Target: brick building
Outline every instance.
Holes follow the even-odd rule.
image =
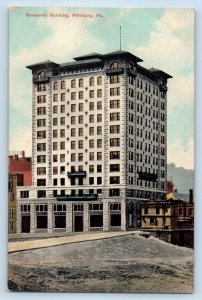
[[[29,157],[25,157],[25,153],[26,152],[22,151],[20,156],[20,153],[16,153],[12,155],[9,155],[8,160],[8,170],[9,174],[21,174],[22,176],[23,177],[18,176],[18,180],[19,180],[17,185],[26,186],[31,186],[32,184],[32,167],[31,158]]]
[[[138,224],[138,204],[141,200],[152,199],[166,199],[167,165],[167,80],[172,77],[159,69],[146,69],[139,64],[143,60],[126,51],[117,51],[103,55],[96,53],[74,58],[72,62],[58,64],[49,60],[26,67],[32,71],[32,81],[33,85],[32,98],[32,186],[18,189],[18,232],[25,231],[50,231],[61,230],[69,232],[76,231],[121,229],[136,228]],[[22,230],[22,223],[26,216],[28,226]]]
[[[144,231],[149,231],[152,235],[172,244],[176,244],[181,246],[194,247],[194,209],[193,194],[193,190],[190,190],[190,197],[189,204],[181,200],[177,200],[157,201],[147,201],[141,203],[141,229]]]

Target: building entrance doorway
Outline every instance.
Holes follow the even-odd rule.
[[[114,227],[118,226],[119,228],[121,225],[121,214],[111,214],[111,226]]]
[[[21,223],[22,221],[22,233],[30,233],[30,216],[22,216]]]
[[[79,232],[83,231],[83,216],[74,216],[74,230],[75,232]]]

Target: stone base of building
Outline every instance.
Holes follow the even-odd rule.
[[[107,199],[100,201],[58,201],[54,199],[44,199],[28,200],[24,199],[22,200],[18,200],[17,205],[17,233],[29,233],[46,232],[50,233],[57,232],[65,232],[69,233],[74,232],[100,231],[119,230],[124,230],[136,228],[137,222],[136,206],[133,205],[125,200]]]

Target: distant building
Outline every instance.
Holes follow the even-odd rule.
[[[190,190],[190,199],[189,204],[181,200],[172,200],[172,199],[165,201],[146,201],[141,203],[141,229],[145,231],[149,231],[153,235],[167,242],[181,246],[194,247],[194,209],[193,194],[193,190]]]
[[[25,153],[24,151],[20,152],[22,153],[21,156],[17,153],[12,155],[9,155],[8,160],[8,166],[9,164],[8,170],[9,174],[21,174],[22,176],[23,177],[18,176],[18,180],[19,180],[17,184],[19,186],[31,186],[32,184],[32,165],[31,158],[29,157],[25,157]]]
[[[23,150],[22,152],[14,153],[8,157],[8,166],[9,164],[8,171],[9,175],[8,182],[8,232],[9,234],[16,233],[16,217],[17,205],[16,201],[17,197],[17,186],[30,186],[32,183],[32,173],[31,158],[29,158],[25,157],[25,153]],[[26,192],[23,193],[26,194]]]
[[[14,233],[16,233],[16,201],[17,197],[16,196],[17,178],[17,174],[9,174],[8,185],[8,232],[9,234]]]

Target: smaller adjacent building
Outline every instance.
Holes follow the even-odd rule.
[[[25,157],[25,153],[26,152],[22,151],[20,152],[16,152],[11,155],[9,155],[8,160],[8,171],[9,175],[8,180],[8,233],[11,234],[16,233],[17,207],[17,186],[30,186],[32,183],[32,173],[31,158],[29,157]]]
[[[166,201],[152,201],[152,200],[141,202],[141,229],[144,231],[149,231],[153,235],[167,242],[181,246],[194,247],[194,209],[193,194],[193,190],[190,190],[190,196],[189,203],[184,202],[186,201],[170,199]]]
[[[13,155],[9,155],[8,160],[8,170],[9,174],[20,174],[21,176],[22,177],[18,176],[18,180],[17,185],[20,186],[31,186],[32,184],[32,165],[31,158],[29,157],[25,157],[25,151],[22,151],[18,153],[14,151]]]
[[[17,191],[16,192],[17,182],[17,174],[9,174],[8,183],[8,232],[9,234],[16,233],[16,199],[17,199],[16,195]]]

